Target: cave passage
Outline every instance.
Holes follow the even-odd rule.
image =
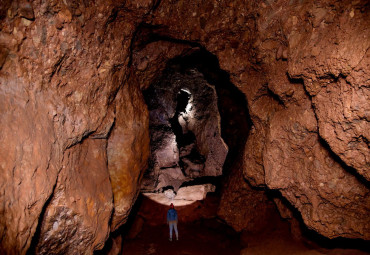
[[[370,149],[370,92],[370,5],[368,0],[338,1],[269,0],[263,1],[180,1],[176,0],[92,1],[55,1],[1,0],[0,7],[0,254],[182,254],[295,254],[370,255]],[[179,212],[179,242],[169,242],[166,215],[171,202]]]
[[[280,194],[268,192],[269,201],[261,198],[262,190],[250,190],[251,204],[246,207],[256,207],[256,212],[262,219],[253,219],[249,224],[248,230],[239,233],[226,224],[220,215],[221,201],[229,186],[225,185],[228,179],[236,176],[243,180],[241,168],[245,146],[252,123],[249,116],[245,97],[230,81],[228,74],[219,68],[217,58],[203,49],[188,56],[183,56],[170,60],[164,73],[144,94],[150,113],[150,127],[152,156],[150,160],[150,167],[145,174],[142,191],[146,195],[139,198],[125,230],[123,245],[123,252],[130,254],[167,254],[169,248],[177,254],[238,254],[243,247],[248,247],[257,254],[265,254],[273,250],[278,254],[321,254],[315,249],[324,249],[326,241],[319,242],[316,235],[304,228],[303,232],[317,243],[313,247],[311,241],[291,236],[297,225],[282,219],[271,200]],[[206,125],[196,128],[202,120],[212,115],[207,112],[210,102],[197,101],[197,92],[188,84],[196,83],[199,78],[214,88],[216,93],[216,110],[219,114],[220,123],[211,125],[220,125],[220,138],[227,144],[228,152],[222,165],[222,171],[212,175],[203,174],[207,153],[200,153],[203,140],[198,138],[204,136],[208,139],[215,136],[214,131],[207,136]],[[165,222],[165,217],[169,203],[174,203],[179,215],[180,242],[168,242],[168,228]],[[201,96],[206,98],[211,90]],[[240,184],[231,182],[232,186]],[[233,215],[232,208],[228,213]],[[235,206],[243,206],[236,202]],[[195,111],[202,111],[201,115]],[[259,201],[255,205],[254,200]],[[203,93],[208,91],[199,90]]]
[[[179,116],[183,117],[182,113],[186,113],[187,112],[186,108],[187,108],[191,109],[191,105],[189,108],[189,100],[191,96],[191,94],[183,89],[181,89],[177,96],[177,103],[176,110],[174,115],[169,121],[172,129],[176,137],[176,141],[179,149],[180,148],[190,144],[194,143],[196,138],[195,139],[194,133],[188,130],[185,134],[183,128],[179,122]]]
[[[229,80],[228,74],[219,68],[217,57],[202,49],[192,54],[176,58],[169,61],[161,77],[157,80],[143,93],[148,106],[150,119],[151,155],[149,162],[149,167],[144,176],[142,191],[152,198],[165,204],[172,202],[184,204],[181,200],[194,201],[205,198],[207,192],[217,189],[223,174],[227,174],[231,166],[237,164],[237,155],[242,155],[250,124],[245,98],[242,94]],[[203,193],[195,195],[196,191]],[[199,178],[203,181],[195,181]],[[209,180],[208,184],[203,180]]]
[[[186,109],[189,103],[189,100],[191,96],[191,93],[186,91],[187,90],[181,89],[177,96],[177,103],[175,116],[178,116],[180,113],[188,111]]]
[[[175,253],[184,252],[191,254],[240,254],[239,234],[216,216],[221,197],[223,180],[231,172],[230,168],[238,164],[242,155],[249,130],[250,122],[245,97],[229,80],[228,74],[219,68],[217,57],[202,49],[188,56],[182,56],[169,61],[163,75],[143,93],[148,106],[150,119],[151,155],[149,162],[149,169],[145,172],[142,187],[142,194],[137,201],[128,221],[124,228],[123,252],[129,254],[166,254],[169,249],[173,249]],[[168,233],[165,218],[169,203],[174,203],[179,215],[179,222],[180,241],[171,243],[167,239]]]
[[[174,116],[169,120],[172,130],[175,136],[178,149],[180,153],[180,159],[178,163],[184,175],[188,175],[189,173],[185,171],[186,165],[185,166],[186,157],[190,162],[194,162],[198,164],[204,164],[204,158],[197,150],[195,146],[196,138],[193,132],[187,129],[180,124],[179,119],[181,117],[183,122],[186,122],[186,113],[191,110],[191,105],[189,102],[191,95],[190,93],[183,89],[181,89],[177,96],[177,104]],[[190,147],[190,153],[188,152]]]
[[[217,102],[221,120],[221,135],[228,147],[228,152],[223,169],[223,174],[227,176],[232,166],[239,163],[244,150],[245,144],[248,137],[252,122],[249,115],[246,97],[230,80],[229,74],[220,68],[217,57],[204,49],[202,47],[201,49],[192,54],[175,58],[169,61],[167,67],[182,73],[183,73],[190,69],[195,69],[202,73],[204,79],[215,87],[217,94]]]

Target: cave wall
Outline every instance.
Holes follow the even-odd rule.
[[[245,149],[244,174],[251,184],[279,190],[301,213],[306,226],[330,238],[341,236],[369,239],[369,225],[367,221],[369,206],[367,171],[362,171],[362,166],[369,166],[368,132],[369,123],[365,116],[369,106],[368,93],[368,76],[369,20],[365,17],[370,12],[365,2],[338,2],[328,1],[319,3],[290,1],[275,1],[270,3],[256,4],[252,2],[235,1],[231,3],[221,2],[207,3],[199,1],[186,5],[181,1],[162,1],[149,22],[161,36],[199,43],[218,57],[221,68],[229,72],[231,80],[247,97],[249,111],[253,124]]]
[[[150,151],[149,146],[149,124],[148,111],[143,97],[135,77],[130,75],[126,85],[118,92],[115,107],[115,126],[112,130],[109,137],[107,146],[108,162],[108,169],[113,193],[114,211],[112,216],[111,229],[113,231],[120,227],[126,221],[130,211],[140,191],[141,180],[143,175],[143,170],[147,169],[147,163]]]
[[[25,254],[31,245],[38,251],[54,245],[59,233],[69,231],[68,242],[57,245],[60,251],[78,250],[77,243],[81,230],[86,238],[87,251],[102,247],[110,231],[123,223],[137,194],[137,189],[149,150],[149,144],[146,107],[139,90],[149,86],[165,67],[165,61],[195,49],[187,41],[200,46],[217,56],[221,68],[229,73],[231,81],[245,94],[253,125],[245,149],[242,168],[245,178],[253,185],[277,189],[301,214],[306,226],[328,237],[342,237],[370,239],[369,212],[369,103],[369,6],[366,1],[292,1],[282,0],[261,2],[245,1],[154,1],[144,0],[119,2],[109,1],[66,1],[2,1],[0,8],[0,110],[1,114],[0,157],[0,215],[0,252],[10,254]],[[133,37],[142,22],[163,40],[151,41],[134,50]],[[125,155],[114,155],[108,148],[120,149]],[[52,221],[68,215],[59,227]],[[108,218],[117,206],[111,227]],[[86,175],[89,168],[96,169],[96,175]],[[80,184],[89,179],[89,185]],[[80,224],[71,224],[76,219]],[[92,189],[93,183],[99,190]],[[37,242],[48,238],[53,240]]]
[[[251,185],[244,180],[242,171],[240,171],[242,162],[240,159],[237,165],[233,165],[231,171],[226,179],[222,188],[222,197],[216,214],[235,230],[239,232],[244,231],[254,233],[268,229],[271,224],[274,215],[278,215],[275,205],[271,199],[266,194],[265,190],[253,189]]]
[[[110,232],[124,221],[137,194],[141,170],[145,168],[149,150],[148,118],[145,104],[138,85],[128,87],[128,83],[136,84],[135,80],[130,78],[128,65],[131,54],[130,46],[135,28],[152,6],[152,2],[129,3],[124,7],[118,3],[103,1],[90,2],[78,1],[6,1],[1,3],[0,62],[1,131],[0,212],[0,254],[25,254],[29,248],[39,253],[47,253],[54,248],[55,252],[92,253],[93,249],[102,248]],[[127,153],[121,156],[112,155],[109,149],[119,150]],[[111,222],[113,207],[117,208]]]
[[[56,186],[52,196],[43,213],[39,233],[41,237],[37,245],[35,252],[38,254],[54,254],[91,253],[98,248],[102,248],[109,234],[109,223],[113,207],[112,194],[112,190],[109,179],[109,174],[107,170],[107,155],[105,151],[107,141],[104,139],[93,139],[87,138],[80,143],[66,150],[64,156],[62,169],[59,173]],[[99,189],[95,188],[99,185]]]
[[[201,73],[195,69],[187,69],[182,71],[169,68],[160,79],[153,84],[145,93],[149,110],[151,145],[151,165],[145,173],[142,190],[148,191],[157,191],[164,187],[173,186],[175,193],[183,183],[201,177],[222,175],[223,166],[228,149],[221,136],[221,121],[218,109],[217,93],[214,86],[209,84]],[[180,95],[187,97],[182,99]]]

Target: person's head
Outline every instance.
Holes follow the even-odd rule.
[[[170,205],[171,210],[172,209],[174,209],[174,206],[172,202]]]

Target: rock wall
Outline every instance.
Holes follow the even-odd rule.
[[[106,139],[92,139],[88,138],[65,151],[62,169],[59,173],[57,183],[50,201],[43,212],[39,234],[41,238],[37,244],[36,251],[37,254],[53,254],[92,253],[94,249],[102,248],[109,234],[109,223],[113,207],[112,194],[112,188],[109,179],[109,174],[107,170]]]
[[[221,126],[215,87],[209,84],[197,69],[188,69],[183,72],[169,69],[160,80],[156,81],[146,92],[146,96],[150,115],[151,153],[150,159],[151,165],[148,169],[144,178],[143,189],[147,191],[157,191],[164,187],[172,186],[176,193],[183,182],[192,180],[199,177],[222,175],[223,166],[227,153],[227,147],[221,136]]]
[[[244,175],[254,185],[280,190],[290,203],[300,211],[307,227],[331,238],[340,236],[369,239],[369,225],[367,221],[369,206],[367,171],[362,170],[369,166],[368,131],[369,123],[365,116],[369,106],[368,93],[368,75],[369,21],[366,17],[369,11],[366,1],[350,2],[327,1],[318,3],[291,1],[272,1],[260,4],[242,1],[206,3],[199,1],[186,5],[182,2],[162,1],[151,19],[147,23],[153,26],[154,31],[162,36],[199,43],[218,57],[221,68],[229,72],[231,80],[247,97],[249,111],[253,124],[245,149]],[[318,174],[314,174],[310,161],[314,166]],[[297,150],[298,155],[291,151]]]
[[[112,231],[116,229],[126,221],[129,213],[138,195],[143,174],[143,170],[147,169],[147,163],[149,156],[149,126],[148,111],[145,104],[144,99],[135,79],[135,76],[130,76],[124,88],[118,93],[116,101],[115,127],[112,130],[108,140],[107,150],[108,158],[108,167],[110,179],[112,187],[114,203],[114,210],[111,223]]]
[[[234,229],[239,232],[243,231],[254,232],[262,231],[267,228],[268,228],[272,221],[272,216],[277,214],[277,212],[274,204],[267,196],[265,190],[254,190],[249,183],[244,180],[242,171],[240,171],[240,166],[238,167],[234,165],[233,170],[229,173],[229,177],[225,180],[225,184],[223,188],[222,195],[217,214],[222,219],[223,219]]]
[[[245,178],[253,185],[279,190],[288,201],[300,211],[307,226],[330,238],[339,237],[370,239],[369,212],[369,93],[369,6],[366,1],[340,1],[328,0],[319,2],[286,0],[266,1],[193,1],[189,2],[168,0],[109,1],[4,1],[0,5],[0,163],[0,253],[24,255],[31,246],[41,253],[49,246],[61,251],[79,251],[77,243],[82,232],[88,252],[101,247],[111,230],[123,223],[137,194],[137,189],[149,150],[146,106],[138,89],[146,87],[161,73],[168,59],[185,54],[195,46],[202,47],[217,56],[221,68],[230,74],[230,79],[246,96],[253,125],[245,148],[243,170]],[[144,27],[156,36],[145,39],[145,34],[139,34],[139,28]],[[110,227],[108,218],[117,206],[117,210]],[[57,242],[61,236],[69,241],[62,244]],[[116,148],[125,155],[114,155]],[[96,169],[94,174],[88,175],[88,169]]]
[[[49,254],[51,248],[56,253],[91,253],[95,249],[101,248],[112,229],[123,223],[137,194],[136,184],[140,182],[140,171],[145,169],[149,150],[148,119],[146,107],[137,83],[129,77],[130,46],[135,28],[153,5],[150,1],[124,5],[118,2],[97,1],[93,3],[81,1],[7,1],[1,3],[0,48],[1,145],[0,154],[1,161],[0,182],[0,254],[25,254],[31,246],[33,251]],[[115,158],[106,147],[120,150],[127,154]],[[116,208],[112,227],[110,221],[114,207]],[[120,132],[120,125],[127,131]],[[120,184],[126,185],[123,192]]]

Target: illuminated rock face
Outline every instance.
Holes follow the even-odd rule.
[[[144,177],[143,190],[148,191],[154,191],[171,186],[176,192],[183,182],[199,177],[210,176],[217,176],[222,174],[222,169],[227,153],[227,147],[221,136],[220,117],[217,105],[217,96],[215,88],[207,83],[202,74],[193,68],[183,72],[169,71],[164,74],[162,79],[154,84],[145,92],[149,109],[151,141],[151,165]]]
[[[143,193],[143,195],[160,204],[168,206],[172,203],[175,207],[178,206],[184,206],[195,203],[193,202],[204,200],[209,192],[215,192],[215,186],[211,184],[205,184],[201,185],[193,185],[179,188],[176,194],[172,189],[168,189],[161,193]]]

